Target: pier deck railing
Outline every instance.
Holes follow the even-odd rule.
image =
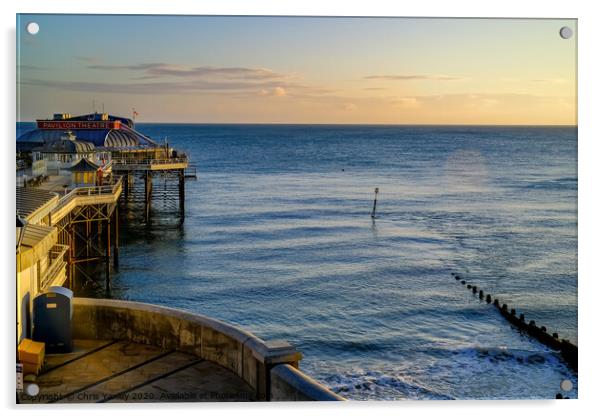
[[[146,159],[124,158],[116,158],[112,159],[113,163],[113,170],[151,170],[155,169],[159,170],[164,169],[183,169],[188,167],[189,161],[187,157],[174,157],[176,158],[154,159]]]
[[[114,162],[113,160],[109,160],[107,163],[102,166],[103,171],[108,171],[113,166]]]
[[[49,253],[49,266],[44,273],[40,279],[38,286],[38,290],[43,292],[50,286],[51,286],[54,279],[58,276],[62,269],[66,269],[65,255],[70,246],[59,244],[55,244],[51,249]]]
[[[59,199],[57,206],[51,211],[50,215],[53,223],[58,221],[76,205],[79,198],[88,198],[85,202],[94,203],[113,202],[117,200],[122,188],[122,176],[112,176],[106,183],[101,186],[82,186],[76,187],[69,191]]]
[[[175,163],[188,162],[188,157],[174,157],[176,158],[154,159],[146,159],[124,158],[115,158],[111,160],[115,164],[168,164]]]

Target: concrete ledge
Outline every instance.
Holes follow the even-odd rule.
[[[338,395],[309,377],[297,369],[287,364],[281,364],[271,368],[270,373],[270,401],[344,401],[346,399]]]
[[[73,337],[79,339],[128,340],[138,343],[153,345],[168,349],[176,349],[211,361],[229,369],[248,383],[256,392],[257,400],[267,400],[270,392],[270,368],[280,364],[285,364],[297,367],[303,355],[286,341],[264,341],[248,332],[216,319],[179,310],[150,304],[117,300],[73,298]],[[323,387],[304,375],[303,381],[311,381],[317,387]],[[279,381],[283,379],[278,375]]]

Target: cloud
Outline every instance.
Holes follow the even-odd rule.
[[[538,83],[561,84],[568,82],[565,78],[547,78],[527,79],[529,80],[511,77],[502,77],[499,81],[510,83],[522,83],[527,82]]]
[[[36,70],[34,71],[43,70],[47,70],[50,68],[48,67],[31,65],[21,64],[19,65],[19,69],[24,70]]]
[[[128,71],[137,71],[143,74],[135,79],[149,79],[165,77],[189,78],[193,79],[206,77],[215,78],[259,80],[284,79],[293,77],[292,76],[278,73],[270,69],[262,68],[238,67],[187,66],[164,63],[137,63],[139,64],[117,65],[95,64],[86,66],[90,69],[109,71],[123,70]]]
[[[343,103],[343,109],[347,111],[353,111],[357,110],[357,105],[353,104],[355,103],[346,102],[348,103]]]
[[[364,77],[364,79],[371,80],[388,80],[399,81],[422,80],[452,81],[462,80],[464,79],[463,77],[444,75],[415,74],[408,74],[394,75],[388,74],[390,75],[369,75]]]
[[[73,58],[77,60],[78,61],[88,64],[93,64],[99,62],[99,59],[95,57],[87,56],[74,56]]]
[[[19,82],[23,85],[52,88],[69,91],[101,93],[140,94],[185,94],[206,93],[235,95],[240,98],[258,96],[308,98],[315,98],[334,93],[335,90],[317,86],[306,85],[299,82],[298,75],[291,73],[280,73],[267,68],[238,66],[228,67],[202,66],[190,66],[158,62],[123,64],[116,65],[99,63],[97,58],[87,56],[74,56],[73,58],[84,63],[87,69],[110,72],[132,72],[131,77],[121,77],[129,82],[108,83],[103,81],[103,77],[90,77],[88,81],[45,80],[40,78],[23,79]]]
[[[259,96],[266,97],[283,97],[287,96],[287,92],[285,88],[278,86],[271,89],[261,89],[258,93]]]
[[[39,87],[45,87],[63,90],[103,93],[138,94],[179,94],[205,92],[248,92],[257,91],[258,88],[270,91],[275,95],[281,96],[287,92],[282,85],[270,81],[262,82],[251,82],[243,80],[229,81],[213,81],[201,80],[161,82],[129,83],[82,82],[30,79],[21,80],[21,84]]]
[[[566,82],[566,80],[562,78],[543,78],[539,79],[534,79],[530,80],[531,82],[540,83],[544,83],[561,84]]]
[[[275,87],[273,91],[273,95],[276,97],[283,97],[287,95],[287,93],[285,89],[281,87]]]
[[[391,103],[399,106],[406,109],[412,109],[421,107],[421,103],[419,101],[416,97],[398,97],[400,98],[395,98],[390,100]]]
[[[391,99],[391,103],[400,105],[407,109],[416,109],[427,110],[434,114],[445,115],[451,122],[461,114],[463,119],[471,115],[476,119],[485,115],[494,119],[515,118],[519,119],[527,114],[538,115],[547,113],[541,109],[557,109],[559,105],[567,104],[571,105],[572,101],[570,97],[556,97],[528,94],[506,93],[499,94],[495,93],[459,93],[457,94],[431,95],[396,98]]]

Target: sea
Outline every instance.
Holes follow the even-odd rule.
[[[491,304],[479,299],[452,277],[453,272],[553,332],[577,344],[577,127],[170,124],[136,124],[136,128],[144,134],[185,152],[196,167],[197,179],[187,179],[184,222],[160,222],[122,222],[119,272],[114,275],[110,297],[170,306],[218,318],[241,327],[266,340],[285,339],[302,351],[301,370],[342,396],[357,400],[456,399],[550,399],[558,393],[575,399],[578,395],[578,376],[558,354],[510,325]],[[560,390],[564,379],[573,382],[571,391]],[[88,291],[95,296],[106,297],[101,287]],[[375,215],[372,219],[375,189],[379,188]],[[18,132],[34,127],[30,124],[18,124]]]

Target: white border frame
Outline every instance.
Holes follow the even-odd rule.
[[[601,186],[600,156],[600,109],[597,103],[602,96],[600,88],[601,64],[598,40],[602,39],[602,19],[594,1],[560,1],[530,2],[523,0],[507,0],[495,2],[468,0],[423,0],[411,2],[376,0],[367,1],[351,0],[224,0],[211,2],[195,0],[103,0],[96,2],[61,0],[21,0],[12,4],[2,3],[1,19],[3,32],[2,53],[3,58],[2,77],[4,97],[1,102],[3,176],[0,185],[0,196],[8,196],[13,205],[2,205],[3,244],[2,259],[12,253],[14,197],[13,159],[15,128],[15,41],[15,13],[57,13],[270,15],[395,16],[579,18],[579,92],[578,96],[579,126],[579,336],[580,351],[579,400],[561,401],[444,401],[347,403],[343,405],[308,404],[252,405],[245,404],[209,405],[108,405],[103,407],[67,406],[51,408],[26,408],[14,405],[14,350],[11,344],[0,344],[2,373],[0,393],[10,414],[44,414],[48,416],[104,416],[108,413],[142,413],[151,417],[164,415],[174,410],[178,414],[225,415],[256,414],[266,416],[305,416],[309,414],[341,414],[364,417],[368,414],[389,415],[407,414],[424,416],[475,417],[500,417],[534,415],[563,416],[588,414],[597,409],[596,401],[599,396],[601,370],[598,352],[601,344],[598,303],[601,286],[596,270],[599,248]],[[8,256],[4,265],[3,294],[14,295],[14,258]],[[14,340],[14,304],[4,303],[5,342]],[[12,223],[9,231],[7,219]]]

